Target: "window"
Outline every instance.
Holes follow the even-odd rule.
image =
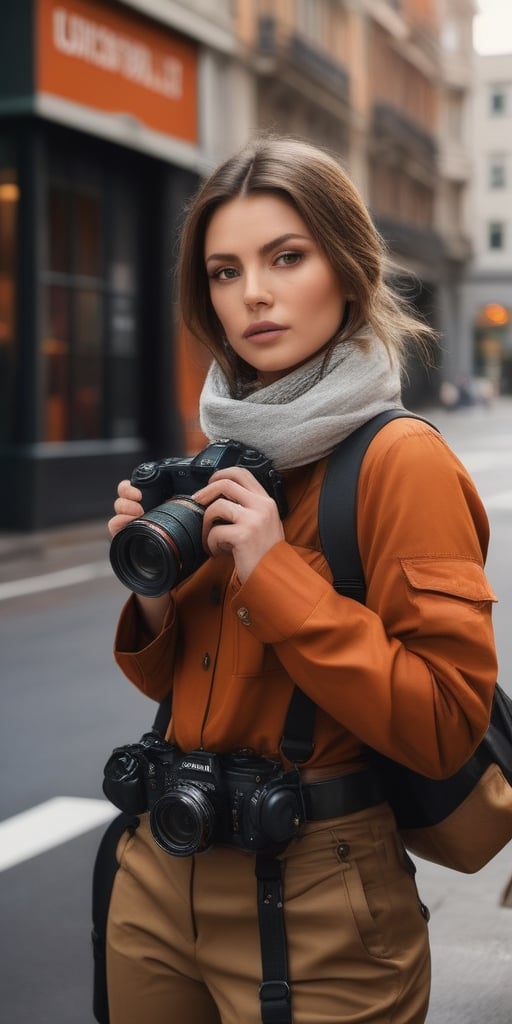
[[[492,189],[500,189],[506,187],[506,160],[504,156],[491,156],[489,162],[489,187]]]
[[[16,170],[8,153],[0,150],[0,440],[6,441],[12,439],[13,423],[13,402],[16,347],[16,305],[17,279],[16,275],[19,190]]]
[[[489,97],[490,105],[490,111],[491,115],[502,115],[506,113],[507,103],[507,96],[506,87],[503,85],[491,85]]]
[[[492,250],[503,250],[505,246],[505,226],[503,222],[490,222],[488,226],[488,247]]]
[[[41,349],[43,364],[43,414],[42,437],[46,442],[98,438],[102,436],[103,384],[102,370],[103,328],[103,292],[100,226],[101,192],[73,186],[72,182],[52,181],[49,186],[47,202],[48,248],[48,269],[45,293],[45,326]]]
[[[41,345],[42,381],[40,438],[50,442],[138,436],[137,395],[137,268],[138,250],[136,229],[137,205],[131,186],[118,172],[100,171],[100,164],[87,166],[71,159],[68,164],[54,160],[47,195],[47,253],[43,281],[44,324]]]

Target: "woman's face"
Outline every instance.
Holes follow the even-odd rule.
[[[309,229],[293,206],[275,195],[263,194],[237,197],[220,206],[212,216],[205,237],[205,259],[212,304],[229,344],[237,355],[255,368],[259,379],[265,384],[277,380],[324,348],[342,323],[346,299],[344,291],[332,266],[311,236]]]

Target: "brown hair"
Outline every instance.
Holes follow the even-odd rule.
[[[189,207],[181,235],[178,271],[178,290],[181,314],[186,325],[193,335],[209,349],[224,371],[234,392],[254,378],[254,372],[225,344],[222,328],[211,304],[204,255],[205,234],[212,214],[221,205],[234,197],[259,193],[276,195],[293,205],[308,227],[315,241],[331,263],[349,297],[345,318],[333,344],[345,341],[366,325],[370,326],[403,366],[407,341],[414,340],[425,347],[435,334],[388,285],[384,277],[387,260],[385,244],[374,225],[362,198],[347,174],[335,158],[322,150],[298,139],[271,136],[267,134],[254,139],[218,167],[203,184]]]

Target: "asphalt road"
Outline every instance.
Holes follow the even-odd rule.
[[[84,811],[102,809],[101,774],[106,754],[121,741],[135,739],[149,725],[153,708],[120,674],[111,655],[112,639],[119,608],[126,593],[106,568],[107,540],[94,529],[64,532],[62,541],[54,533],[47,548],[43,538],[0,538],[0,670],[2,702],[0,729],[0,820],[7,826],[28,809],[52,807],[55,798],[82,799]],[[40,853],[33,852],[0,871],[2,934],[0,1021],[45,1024],[93,1024],[91,1001],[92,959],[90,949],[90,878],[95,851],[105,826],[96,824]],[[428,1024],[509,1024],[512,1017],[512,909],[500,905],[512,871],[511,849],[507,849],[477,876],[465,877],[418,861],[419,892],[431,910],[434,981]],[[487,572],[500,599],[494,614],[503,686],[512,692],[512,543],[512,401],[501,401],[491,410],[475,409],[430,414],[472,473],[488,509],[493,530]],[[27,852],[47,835],[49,818],[29,818]],[[83,565],[93,565],[92,578],[55,576]],[[27,581],[18,597],[7,590],[11,582]]]

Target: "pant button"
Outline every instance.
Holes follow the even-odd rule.
[[[350,852],[350,847],[348,843],[340,843],[337,848],[336,852],[337,858],[341,861],[346,860]]]

